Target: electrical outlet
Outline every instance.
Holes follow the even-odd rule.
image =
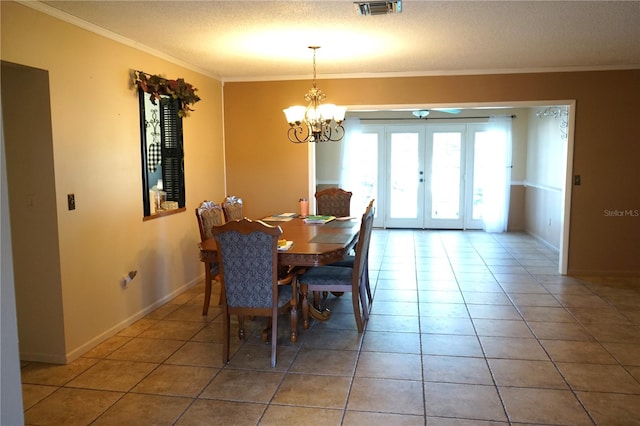
[[[76,207],[75,202],[75,195],[73,194],[68,194],[68,210],[75,210]]]

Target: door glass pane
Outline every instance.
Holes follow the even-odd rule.
[[[473,220],[481,220],[483,216],[483,205],[484,189],[492,174],[492,170],[487,166],[493,163],[490,156],[495,155],[492,149],[490,134],[487,130],[482,132],[475,132],[474,139],[474,149],[473,192],[473,207],[472,216]]]
[[[461,132],[452,132],[450,133],[433,133],[433,142],[432,175],[431,183],[432,207],[431,217],[435,219],[458,219],[460,215],[460,178],[461,156]]]
[[[419,133],[392,133],[390,140],[391,145],[390,154],[390,189],[389,204],[390,218],[405,219],[410,219],[417,218],[418,210],[419,168]]]

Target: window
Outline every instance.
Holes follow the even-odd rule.
[[[151,100],[150,95],[140,90],[139,94],[141,119],[140,117],[142,139],[141,143],[142,153],[143,209],[145,219],[151,218],[178,211],[184,211],[185,205],[184,159],[182,124],[182,118],[179,113],[181,105],[180,100],[167,96],[163,96],[154,104]]]

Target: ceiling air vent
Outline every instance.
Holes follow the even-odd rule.
[[[388,1],[366,2],[354,2],[354,6],[360,15],[366,16],[369,15],[381,15],[398,13],[402,12],[402,0],[397,0],[395,1]]]

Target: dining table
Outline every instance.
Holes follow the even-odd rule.
[[[354,218],[336,219],[326,223],[308,223],[301,217],[278,218],[277,216],[271,216],[263,220],[267,224],[280,227],[284,233],[278,238],[293,242],[287,250],[278,250],[278,263],[280,268],[290,268],[313,267],[327,265],[344,259],[357,242],[360,228],[360,222]],[[217,254],[217,245],[215,239],[211,238],[200,243],[200,260],[206,263],[218,261]],[[325,321],[330,317],[330,311],[321,311],[310,306],[310,314],[315,320]]]

